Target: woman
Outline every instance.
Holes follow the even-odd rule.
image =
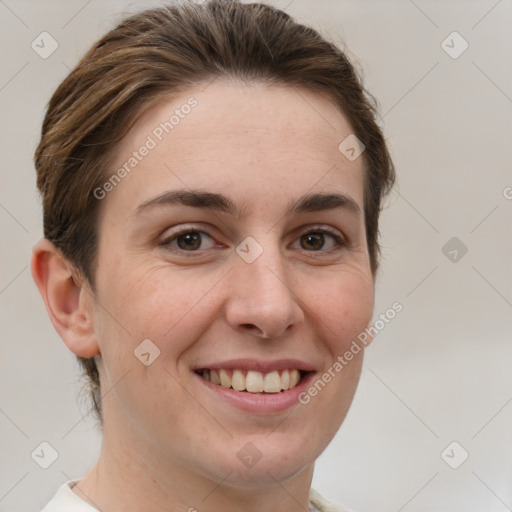
[[[368,336],[361,342],[372,317],[375,278],[378,265],[378,221],[382,200],[394,183],[393,165],[375,117],[373,103],[343,53],[313,30],[298,24],[283,12],[266,5],[212,0],[203,4],[187,3],[146,11],[128,18],[96,43],[54,93],[49,105],[35,159],[44,211],[44,239],[33,248],[32,273],[56,330],[87,371],[95,407],[104,432],[100,459],[82,480],[65,483],[44,512],[114,510],[262,511],[339,510],[310,489],[315,462],[342,424],[356,389]]]

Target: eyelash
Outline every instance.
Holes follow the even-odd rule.
[[[203,256],[203,252],[209,249],[203,249],[191,250],[189,251],[171,246],[170,244],[181,236],[191,233],[199,233],[203,235],[206,235],[213,240],[215,239],[205,231],[197,228],[186,228],[174,234],[160,243],[168,251],[180,253],[180,255],[186,255],[186,257],[194,257]],[[329,253],[340,250],[346,246],[346,241],[336,233],[326,228],[312,228],[300,234],[297,240],[299,240],[302,236],[310,234],[319,234],[331,236],[335,243],[335,247],[326,250],[310,251],[303,249],[304,252],[316,254],[317,253]]]

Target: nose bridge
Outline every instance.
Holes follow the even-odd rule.
[[[252,264],[241,264],[243,275],[248,281],[253,288],[255,294],[262,292],[266,295],[288,295],[290,292],[285,274],[285,270],[281,255],[274,249],[269,250],[268,245],[267,248]]]
[[[237,248],[238,256],[232,276],[232,293],[228,310],[228,320],[234,329],[257,329],[266,337],[277,337],[281,335],[293,325],[301,321],[302,317],[302,310],[297,302],[296,297],[287,278],[287,269],[278,243],[270,233],[259,237],[260,241],[253,238],[244,240]]]

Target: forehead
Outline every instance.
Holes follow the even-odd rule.
[[[294,87],[218,80],[213,83],[198,85],[176,96],[163,98],[141,116],[118,146],[112,173],[124,166],[128,171],[122,183],[110,194],[109,201],[129,202],[133,207],[165,189],[182,188],[206,188],[210,190],[245,195],[249,201],[272,190],[275,198],[284,197],[287,204],[290,195],[300,195],[309,190],[321,190],[340,189],[349,194],[362,206],[363,195],[362,184],[363,162],[362,157],[350,162],[338,149],[339,144],[353,132],[343,113],[325,96]]]

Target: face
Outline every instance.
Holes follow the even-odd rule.
[[[337,147],[352,131],[347,121],[328,99],[306,91],[259,84],[241,84],[218,81],[163,101],[144,112],[118,148],[112,174],[128,163],[102,199],[93,325],[101,353],[101,379],[104,396],[105,439],[124,439],[124,450],[138,452],[152,465],[179,467],[181,471],[221,480],[240,487],[263,486],[291,478],[312,465],[340,427],[353,397],[362,366],[362,350],[338,372],[332,366],[370,322],[373,308],[373,281],[366,241],[363,202],[363,159],[347,160]],[[331,368],[331,380],[307,401],[303,394]]]

